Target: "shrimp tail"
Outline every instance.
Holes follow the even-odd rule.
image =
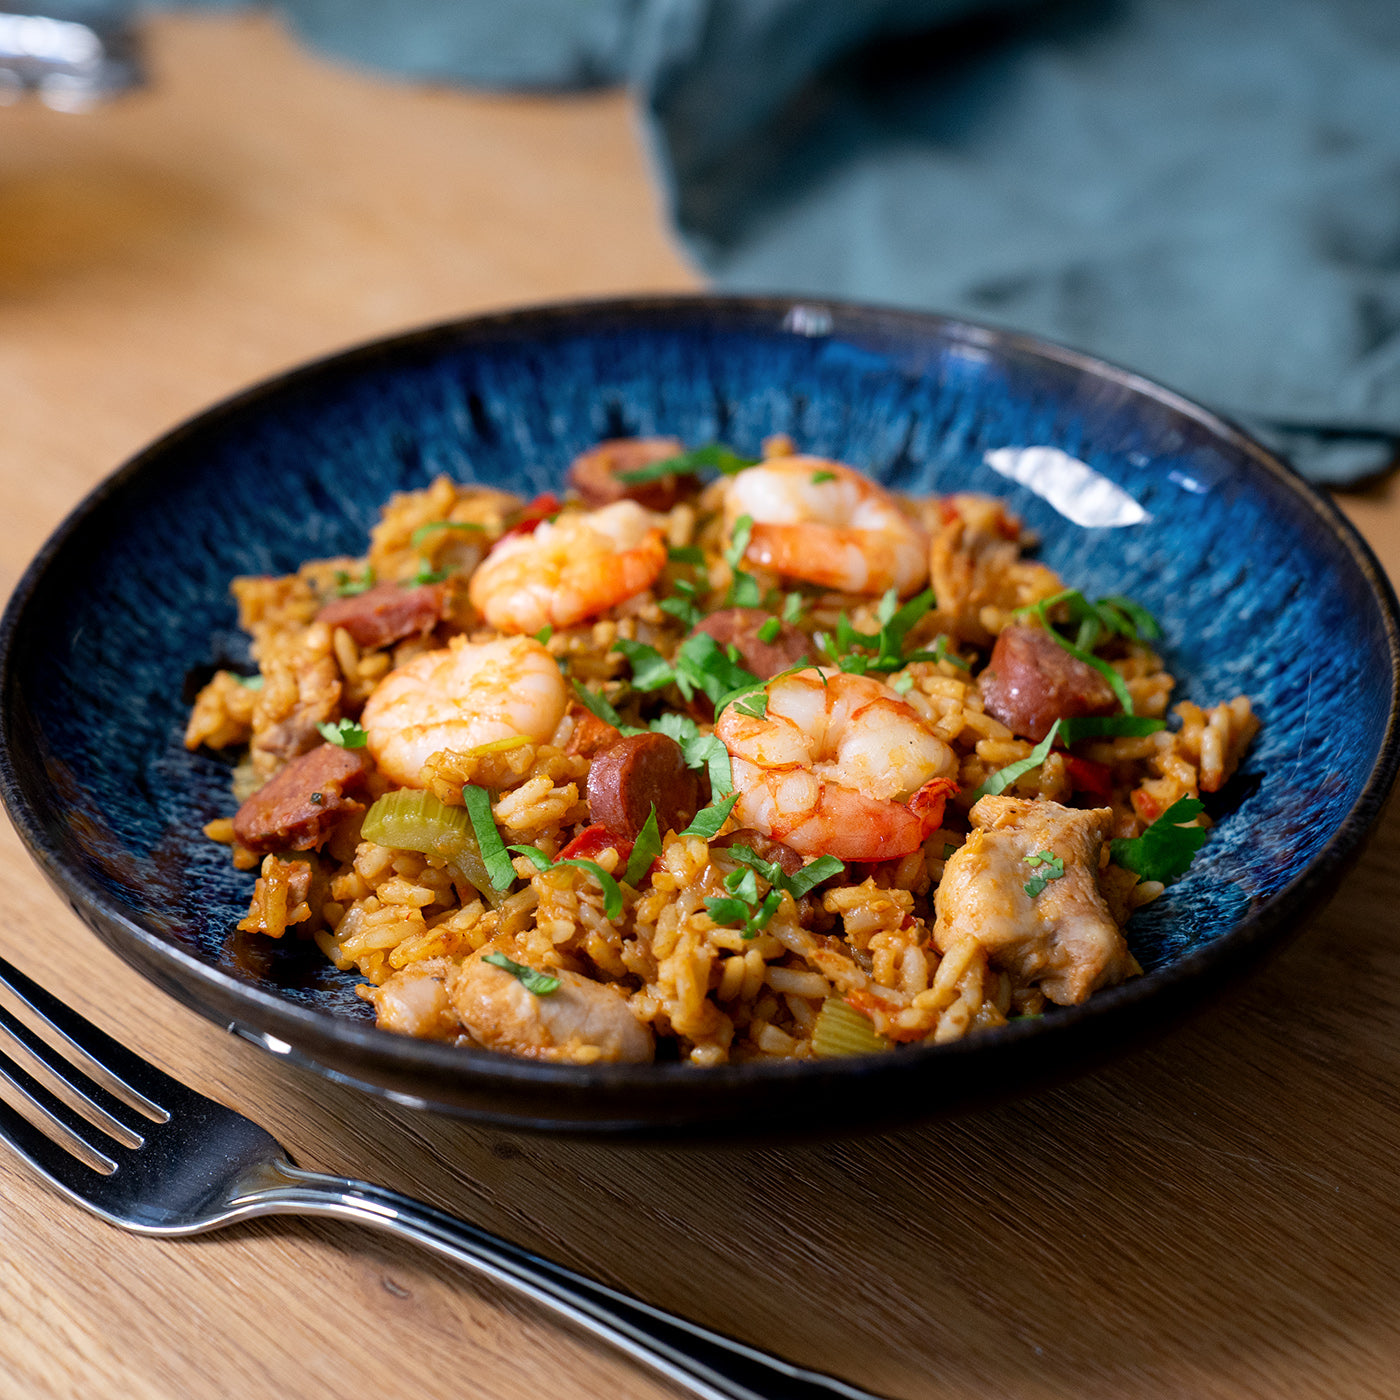
[[[957,793],[960,787],[955,779],[944,777],[935,777],[918,789],[908,801],[909,810],[919,819],[922,834],[925,839],[942,826],[947,799]]]

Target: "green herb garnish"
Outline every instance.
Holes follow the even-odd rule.
[[[1168,882],[1184,874],[1208,836],[1207,829],[1187,824],[1204,812],[1204,803],[1187,795],[1174,803],[1138,837],[1114,839],[1109,846],[1114,863],[1139,875],[1141,879]]]
[[[998,795],[1023,775],[1040,766],[1048,756],[1058,735],[1061,721],[1057,719],[1045,737],[1026,758],[1012,763],[991,774],[972,795],[973,802],[985,796]]]
[[[672,562],[696,566],[704,566],[705,558],[703,550],[695,546],[672,546],[667,549],[668,559]]]
[[[782,623],[777,616],[767,618],[757,631],[757,638],[765,644],[772,644],[781,633]]]
[[[1060,722],[1060,741],[1068,747],[1086,738],[1143,737],[1159,731],[1166,727],[1163,720],[1132,714],[1123,715],[1063,718]]]
[[[448,578],[452,570],[436,570],[432,568],[430,562],[425,559],[420,559],[418,570],[411,581],[414,586],[422,586],[434,584],[441,582]]]
[[[501,953],[494,951],[483,955],[482,960],[507,972],[518,980],[528,991],[537,996],[547,996],[557,991],[561,984],[560,979],[528,967],[513,960]]]
[[[335,590],[338,597],[358,596],[375,586],[376,578],[374,568],[367,566],[362,576],[357,579],[344,570],[336,570],[335,575]]]
[[[1131,642],[1139,643],[1161,636],[1160,627],[1150,613],[1129,599],[1115,595],[1091,603],[1080,591],[1071,589],[1017,610],[1015,615],[1035,614],[1053,639],[1067,652],[1102,675],[1115,695],[1125,715],[1132,716],[1134,712],[1131,696],[1122,677],[1113,666],[1094,655],[1093,650],[1106,636],[1119,635]],[[1048,609],[1062,604],[1069,610],[1069,625],[1077,629],[1073,643],[1060,633],[1050,621]]]
[[[626,883],[636,887],[647,874],[653,862],[662,851],[662,839],[660,835],[655,804],[653,803],[647,819],[638,835],[626,867],[623,878]]]
[[[701,836],[708,841],[714,838],[729,817],[739,797],[739,793],[731,793],[729,796],[714,802],[700,811],[685,830],[679,834],[683,836]]]
[[[463,789],[463,800],[475,834],[479,850],[487,876],[494,890],[499,894],[503,894],[510,889],[516,877],[512,862],[497,828],[493,817],[490,794],[486,789],[473,784],[466,784]]]
[[[250,690],[255,691],[262,690],[264,683],[264,678],[261,674],[245,675],[231,672],[238,684]]]
[[[1043,850],[1023,857],[1023,863],[1036,872],[1023,887],[1026,894],[1032,899],[1039,895],[1050,881],[1062,878],[1065,872],[1063,859],[1048,850]]]
[[[625,737],[645,732],[641,729],[624,723],[616,710],[601,692],[591,690],[576,679],[571,679],[572,686],[579,699],[589,711],[602,721],[617,728]]]
[[[367,741],[366,731],[357,723],[347,718],[343,718],[333,723],[321,722],[316,725],[317,730],[329,742],[339,747],[350,749],[364,748]]]
[[[675,673],[672,667],[655,648],[641,642],[619,637],[614,640],[612,647],[626,658],[632,669],[632,684],[636,690],[646,691],[659,689],[675,681]]]
[[[818,470],[813,473],[810,479],[812,484],[822,484],[837,480],[837,473],[827,470]]]
[[[486,533],[486,526],[475,522],[435,521],[423,525],[414,530],[410,537],[410,547],[416,550],[420,549],[423,543],[431,534],[443,531]]]
[[[844,612],[839,616],[835,639],[823,634],[817,639],[842,671],[855,674],[898,671],[914,661],[950,661],[966,669],[966,663],[947,652],[947,637],[939,635],[932,650],[918,650],[908,653],[904,651],[906,635],[934,606],[933,590],[925,590],[900,605],[897,590],[891,588],[882,597],[875,613],[881,629],[876,633],[865,633],[856,629]]]
[[[760,459],[742,457],[726,446],[715,442],[636,469],[616,474],[615,479],[629,485],[643,484],[670,475],[696,475],[707,468],[729,476],[757,464]]]
[[[534,634],[534,639],[542,645],[547,645],[552,637],[554,630],[552,624],[547,624]]]
[[[702,734],[693,718],[670,711],[652,721],[649,726],[652,731],[664,734],[676,741],[681,747],[687,766],[694,769],[706,768],[708,772],[712,791],[716,797],[728,795],[732,790],[732,766],[729,754],[722,741],[712,734]]]

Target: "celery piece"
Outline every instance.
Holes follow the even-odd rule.
[[[414,850],[452,862],[493,907],[499,907],[502,898],[491,882],[468,814],[465,810],[444,804],[430,792],[401,788],[381,796],[367,811],[362,826],[362,838],[393,849]]]
[[[811,1041],[812,1051],[819,1057],[837,1057],[885,1052],[891,1048],[891,1042],[876,1032],[870,1019],[840,998],[829,997],[824,1002],[818,1015]]]

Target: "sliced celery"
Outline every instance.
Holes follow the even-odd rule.
[[[877,1053],[890,1050],[891,1042],[876,1032],[870,1019],[840,998],[829,997],[825,1001],[818,1015],[811,1042],[813,1052],[820,1057],[833,1057]]]
[[[445,804],[430,792],[411,789],[400,789],[384,794],[369,808],[362,825],[362,837],[389,848],[417,851],[453,862],[493,907],[498,907],[503,897],[491,884],[467,811]]]

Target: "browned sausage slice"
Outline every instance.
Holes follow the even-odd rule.
[[[325,743],[287,764],[273,778],[244,802],[233,819],[235,840],[257,853],[318,848],[343,816],[362,811],[364,806],[347,795],[361,787],[371,764],[366,754]]]
[[[679,440],[671,438],[608,439],[574,459],[568,471],[568,481],[588,506],[599,507],[627,498],[651,510],[666,511],[675,505],[680,493],[680,477],[669,475],[644,483],[630,484],[617,480],[618,473],[633,471],[681,454],[685,450]]]
[[[694,631],[709,633],[722,647],[734,646],[738,651],[740,664],[762,679],[769,679],[814,655],[814,644],[808,635],[789,623],[781,622],[772,641],[764,641],[759,635],[760,629],[772,620],[772,615],[760,609],[732,608],[710,614],[697,625]]]
[[[587,798],[593,820],[604,825],[609,831],[635,841],[655,804],[660,832],[680,831],[691,823],[700,805],[700,785],[697,773],[687,767],[679,743],[665,735],[649,732],[624,738],[593,757],[587,781]]]
[[[1044,738],[1056,719],[1115,713],[1120,706],[1104,676],[1063,649],[1044,628],[1014,625],[1003,630],[996,641],[987,667],[977,679],[987,710],[1019,736],[1037,741]]]
[[[407,588],[392,582],[377,585],[360,594],[334,600],[319,611],[316,619],[334,627],[343,627],[360,647],[370,649],[382,647],[416,634],[423,634],[432,629],[443,616],[445,589],[442,583]]]

